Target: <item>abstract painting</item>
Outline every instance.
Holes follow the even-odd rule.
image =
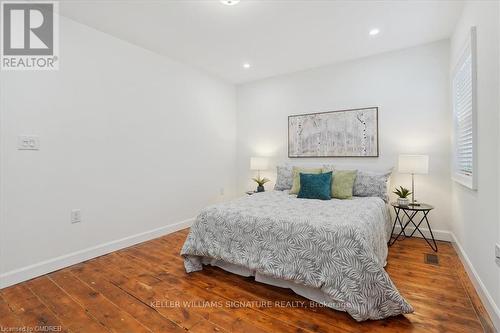
[[[378,157],[378,107],[364,108],[288,116],[288,156],[291,158],[304,157]]]

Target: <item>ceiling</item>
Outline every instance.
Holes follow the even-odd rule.
[[[233,83],[241,83],[351,59],[358,58],[448,38],[452,32],[463,6],[462,1],[388,1],[244,0],[233,6],[222,5],[218,0],[191,0],[137,1],[124,0],[104,1],[60,1],[61,14],[82,23],[183,63],[197,67]],[[380,33],[374,37],[367,34],[371,28],[380,28]],[[252,64],[249,69],[242,68],[245,62]]]

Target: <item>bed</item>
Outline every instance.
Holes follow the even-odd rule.
[[[384,269],[388,252],[387,243],[390,233],[390,217],[387,205],[382,199],[374,197],[355,197],[349,200],[317,200],[299,199],[285,191],[269,191],[210,206],[202,210],[193,225],[181,251],[187,273],[202,270],[204,265],[210,264],[240,275],[254,276],[257,281],[292,289],[298,294],[334,309],[347,312],[357,321],[380,319],[413,312],[413,308],[400,294]]]

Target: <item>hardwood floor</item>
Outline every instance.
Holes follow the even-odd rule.
[[[0,332],[15,328],[48,326],[46,330],[69,332],[230,332],[481,332],[493,332],[492,325],[451,244],[439,241],[439,265],[424,263],[424,254],[433,252],[422,239],[408,239],[398,242],[390,248],[387,270],[399,290],[415,309],[415,313],[383,320],[358,323],[345,313],[311,305],[309,301],[286,289],[269,286],[211,267],[189,275],[185,273],[179,252],[188,231],[184,230],[110,254],[10,287],[0,290]]]

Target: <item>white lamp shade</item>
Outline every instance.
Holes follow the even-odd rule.
[[[399,155],[399,163],[398,170],[400,173],[419,174],[428,174],[428,169],[429,155]]]
[[[267,158],[263,157],[251,157],[250,162],[250,169],[253,170],[267,170],[269,162]]]

